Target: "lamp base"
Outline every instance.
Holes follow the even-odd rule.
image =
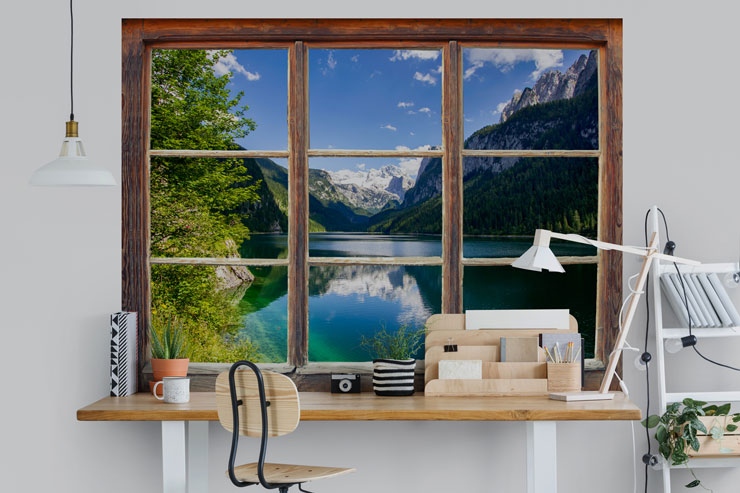
[[[575,392],[558,392],[550,393],[548,397],[552,400],[555,400],[571,402],[580,401],[605,400],[610,400],[614,399],[615,393],[603,393],[596,391],[579,391]]]

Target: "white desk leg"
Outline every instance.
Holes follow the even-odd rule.
[[[556,421],[526,421],[527,445],[527,493],[557,493]]]
[[[188,493],[206,493],[208,490],[208,450],[209,442],[208,431],[209,423],[206,421],[189,421],[188,426],[187,463],[187,475]]]
[[[162,421],[162,457],[163,493],[186,493],[186,457],[185,434],[185,421]]]

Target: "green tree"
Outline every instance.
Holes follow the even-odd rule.
[[[257,191],[260,184],[251,178],[240,160],[205,158],[152,158],[150,168],[151,223],[151,256],[206,257],[237,256],[237,247],[249,236],[238,209],[242,204],[259,201]],[[153,50],[152,61],[151,143],[152,149],[185,149],[202,150],[239,148],[234,142],[256,128],[255,122],[244,117],[248,107],[241,103],[243,93],[232,94],[228,87],[232,74],[216,75],[212,66],[218,59],[227,55],[229,51],[179,50]],[[223,361],[256,356],[256,347],[248,340],[239,338],[241,314],[232,294],[222,287],[215,268],[206,266],[155,265],[152,269],[152,310],[154,323],[171,315],[177,316],[186,329],[194,361]]]

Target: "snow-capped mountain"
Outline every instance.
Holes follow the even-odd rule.
[[[387,165],[380,168],[373,168],[355,171],[346,169],[329,172],[331,179],[339,190],[353,206],[373,212],[379,211],[389,202],[394,200],[401,202],[407,190],[414,186],[415,180],[404,171],[401,167],[393,165]]]

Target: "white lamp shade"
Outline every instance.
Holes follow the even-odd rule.
[[[565,271],[550,248],[546,246],[533,245],[525,253],[512,263],[512,267],[539,272],[543,270],[554,272],[564,273]]]
[[[30,184],[36,186],[115,186],[116,182],[111,172],[97,166],[90,162],[86,156],[81,139],[74,137],[66,137],[63,142],[59,157],[35,171],[30,180]]]

